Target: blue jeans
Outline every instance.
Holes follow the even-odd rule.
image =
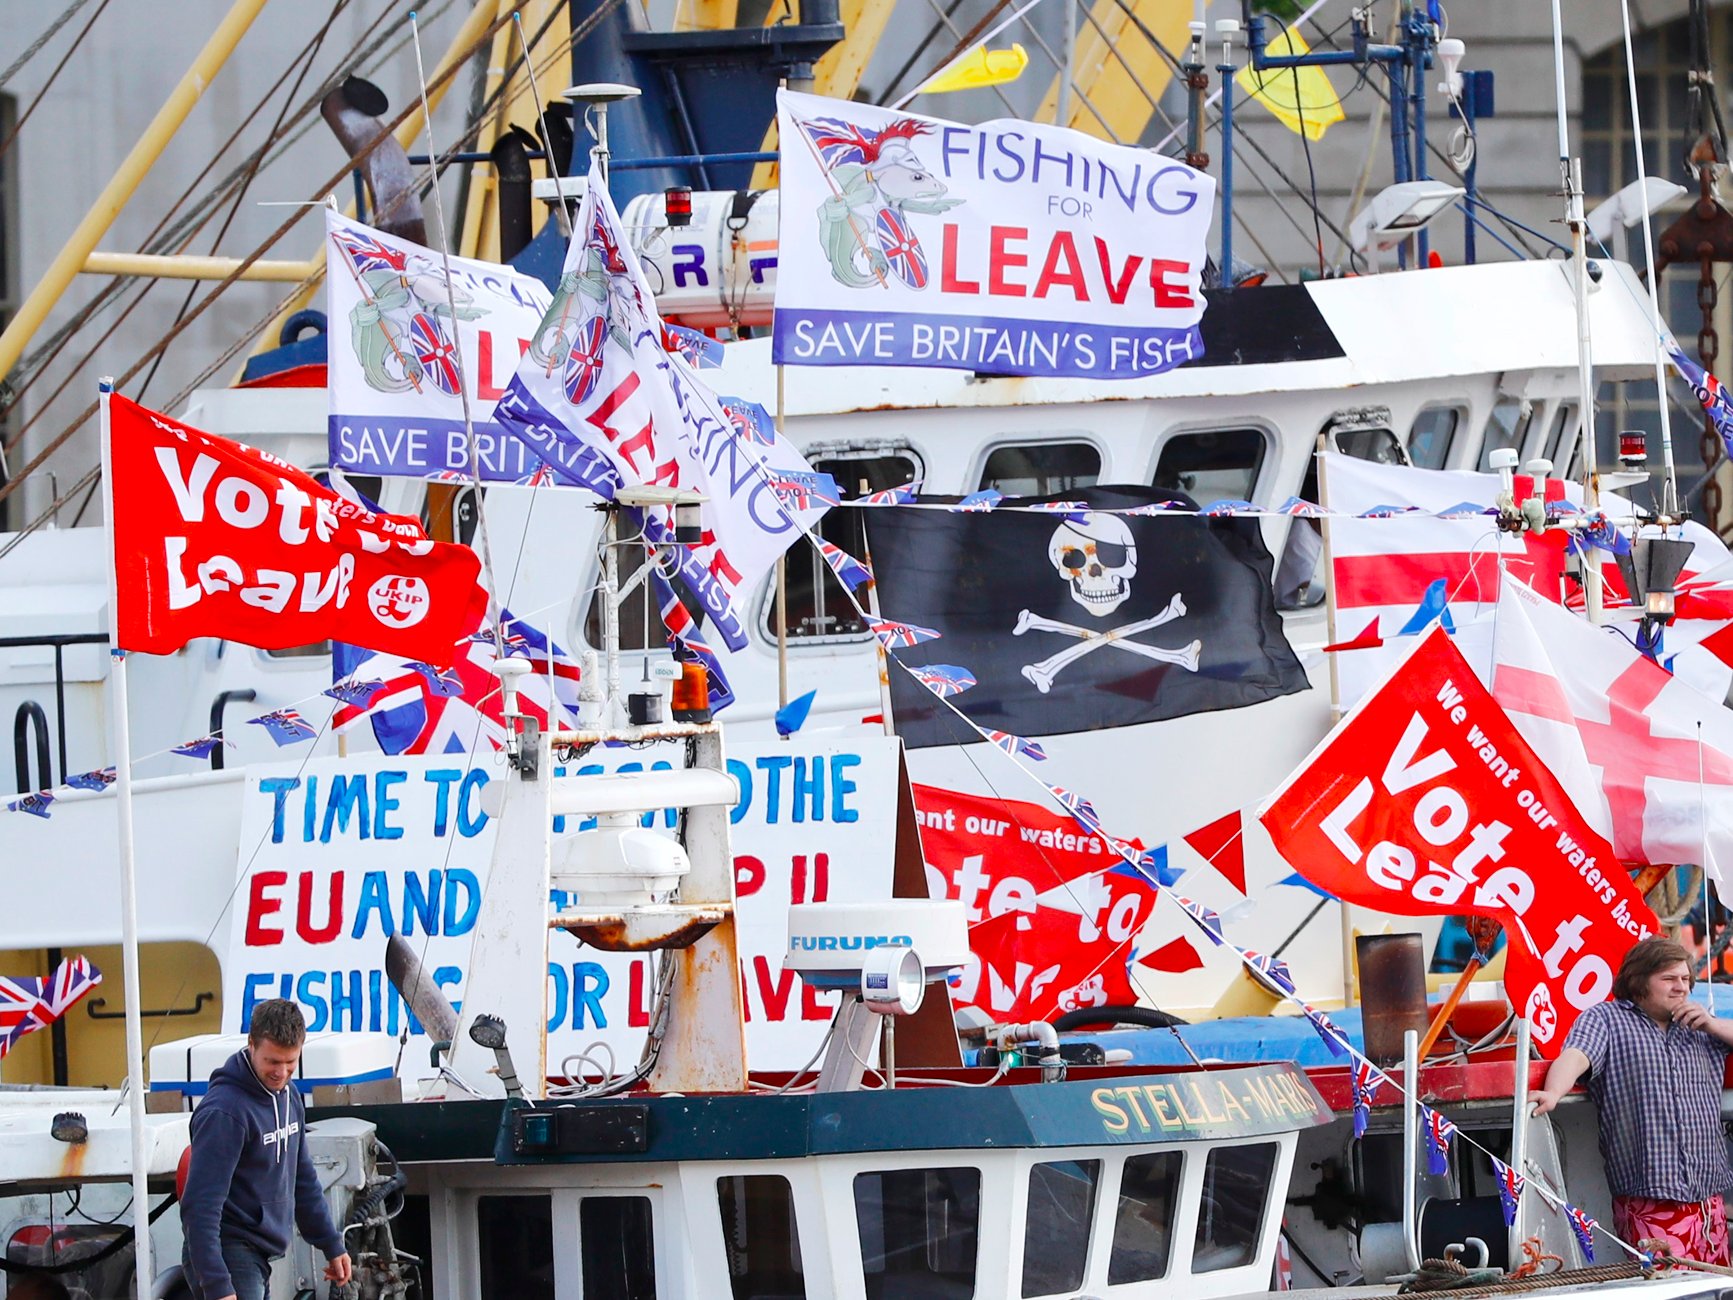
[[[236,1300],[264,1300],[268,1292],[272,1260],[257,1249],[244,1243],[225,1239],[220,1242],[220,1252],[230,1275]],[[188,1254],[183,1251],[183,1266],[190,1290],[197,1300],[222,1300],[219,1296],[205,1293],[199,1285]]]

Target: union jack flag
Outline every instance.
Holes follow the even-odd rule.
[[[628,267],[610,224],[598,204],[592,226],[586,240],[586,246],[599,255],[607,272],[611,275],[627,275]]]
[[[1362,1059],[1356,1063],[1352,1079],[1353,1128],[1355,1139],[1363,1137],[1369,1122],[1370,1111],[1379,1089],[1387,1080],[1387,1076],[1368,1060]]]
[[[819,539],[816,543],[822,556],[843,586],[850,591],[858,589],[862,584],[873,581],[873,574],[869,567],[832,543]]]
[[[929,277],[928,265],[918,239],[901,210],[893,207],[879,208],[876,226],[879,245],[893,272],[909,289],[924,289]]]
[[[1215,945],[1220,946],[1225,943],[1220,917],[1215,911],[1204,905],[1180,895],[1172,894],[1176,902],[1196,921]]]
[[[1022,508],[1032,511],[1047,513],[1072,514],[1087,512],[1089,508],[1086,502],[1066,501],[1042,502],[1032,503]]]
[[[279,747],[317,737],[318,731],[294,709],[279,709],[247,720],[248,724],[262,726]]]
[[[1290,971],[1285,962],[1250,949],[1240,949],[1242,958],[1248,966],[1287,994],[1294,994],[1296,990]]]
[[[1580,531],[1571,533],[1568,537],[1568,548],[1580,554],[1588,547],[1603,549],[1617,555],[1631,555],[1631,540],[1616,527],[1604,512],[1597,512]]]
[[[900,139],[906,141],[932,130],[927,124],[908,118],[899,119],[876,131],[865,130],[857,124],[838,118],[827,118],[807,120],[796,119],[804,133],[819,152],[823,165],[828,169],[847,163],[869,164],[878,160],[882,148],[889,141]]]
[[[1689,385],[1719,434],[1729,456],[1733,458],[1733,401],[1724,385],[1712,374],[1705,371],[1689,360],[1674,341],[1669,339],[1669,355],[1672,363]]]
[[[1515,1225],[1526,1180],[1515,1168],[1493,1157],[1489,1157],[1497,1184],[1505,1225],[1510,1228]]]
[[[500,634],[500,641],[504,646],[508,657],[520,651],[527,651],[529,646],[528,638],[508,626]],[[495,630],[490,626],[484,626],[467,636],[468,642],[495,645]]]
[[[60,962],[48,977],[0,977],[0,1059],[4,1058],[20,1038],[32,1031],[46,1027],[58,1019],[102,980],[101,972],[83,955]]]
[[[719,368],[723,364],[724,348],[722,343],[696,330],[683,326],[664,324],[662,335],[663,348],[669,353],[680,356],[695,369]]]
[[[423,677],[433,695],[442,698],[450,698],[464,694],[465,686],[460,676],[453,669],[441,669],[434,665],[419,661],[406,661],[403,667]]]
[[[972,512],[984,512],[994,510],[1003,499],[1003,494],[994,489],[985,489],[966,496],[949,508],[953,511]]]
[[[1200,515],[1213,517],[1228,516],[1246,513],[1254,513],[1258,510],[1254,503],[1238,499],[1222,499],[1211,502],[1199,511]]]
[[[1474,502],[1464,501],[1452,506],[1438,514],[1437,518],[1449,520],[1458,520],[1487,515],[1497,515],[1496,507]]]
[[[806,511],[816,506],[825,507],[839,505],[839,497],[834,480],[829,474],[797,471],[782,471],[769,476],[767,482],[784,506],[797,511]]]
[[[1289,498],[1278,508],[1278,513],[1291,516],[1317,518],[1329,514],[1322,506],[1307,501],[1296,495]]]
[[[1427,1142],[1429,1173],[1441,1177],[1448,1173],[1450,1145],[1457,1127],[1441,1113],[1421,1104],[1419,1108],[1422,1129]]]
[[[965,668],[953,665],[937,664],[922,666],[908,669],[912,675],[936,695],[946,698],[960,694],[976,685],[976,678]]]
[[[117,780],[116,770],[113,766],[69,776],[64,783],[71,788],[90,791],[102,791]]]
[[[717,653],[703,637],[699,624],[659,567],[653,568],[649,574],[651,586],[658,599],[660,615],[676,658],[697,662],[704,667],[708,681],[709,706],[714,714],[732,703],[735,698]]]
[[[1165,501],[1163,502],[1149,503],[1127,508],[1119,513],[1135,516],[1150,516],[1170,512],[1190,512],[1193,508],[1180,501]]]
[[[555,481],[551,467],[544,462],[538,464],[534,470],[516,480],[516,485],[536,487],[547,485]]]
[[[578,323],[574,339],[564,367],[564,387],[568,401],[575,406],[581,406],[594,392],[602,377],[605,350],[609,337],[606,318],[598,315],[590,317]]]
[[[1016,735],[998,730],[986,730],[984,733],[989,741],[1013,757],[1023,756],[1037,762],[1046,761],[1047,755],[1039,744]]]
[[[1081,826],[1095,834],[1102,830],[1101,820],[1090,802],[1082,796],[1059,786],[1049,784],[1047,788]]]
[[[1565,1204],[1565,1211],[1588,1263],[1592,1263],[1594,1259],[1593,1238],[1598,1222],[1575,1206]]]
[[[502,748],[506,738],[503,697],[491,668],[497,656],[493,638],[476,636],[487,617],[486,593],[478,586],[466,615],[469,631],[458,644],[454,669],[436,675],[457,682],[460,689],[446,693],[419,667],[394,657],[339,643],[333,649],[333,669],[347,680],[363,675],[381,679],[384,687],[367,706],[340,706],[333,717],[333,729],[348,729],[366,718],[383,753],[470,753],[485,741],[487,748]],[[500,619],[525,643],[520,647],[508,643],[507,656],[527,659],[535,671],[521,680],[519,710],[546,728],[549,724],[549,678],[552,674],[554,724],[574,717],[577,708],[580,665],[538,629],[501,608]]]
[[[351,679],[334,683],[332,687],[325,689],[322,694],[345,705],[365,709],[384,686],[384,682],[378,679],[360,680]]]
[[[907,485],[871,492],[856,500],[854,504],[862,506],[898,506],[911,503],[915,498],[919,483],[912,483]]]
[[[333,239],[350,258],[358,274],[365,275],[376,270],[385,269],[401,273],[406,269],[407,252],[389,247],[377,238],[373,232],[351,228],[333,232]]]
[[[208,759],[213,751],[219,746],[232,744],[218,735],[212,734],[172,747],[170,752],[174,754],[199,759]]]
[[[5,804],[6,811],[26,813],[47,819],[51,816],[49,809],[55,799],[54,795],[46,791],[40,791],[25,794]]]
[[[1352,1047],[1345,1032],[1331,1020],[1324,1012],[1307,1004],[1302,1003],[1303,1013],[1332,1055],[1339,1056],[1346,1055],[1352,1052]]]
[[[447,395],[456,395],[461,388],[456,345],[450,338],[441,322],[426,313],[416,313],[411,319],[409,332],[411,348],[423,371],[439,391]]]
[[[761,404],[744,399],[724,396],[717,399],[718,405],[728,418],[737,436],[754,445],[765,446],[774,445],[776,435],[773,419]]]
[[[937,631],[926,627],[866,616],[865,621],[870,630],[875,634],[887,650],[898,647],[907,647],[938,639],[942,635]]]

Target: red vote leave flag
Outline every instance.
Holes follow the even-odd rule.
[[[459,545],[429,541],[415,518],[368,512],[277,457],[196,430],[114,394],[110,400],[110,444],[119,646],[127,650],[169,654],[196,637],[218,637],[265,649],[281,649],[330,639],[444,666],[451,664],[480,564],[475,553]]]
[[[1346,901],[1401,915],[1474,914],[1496,918],[1512,939],[1505,983],[1514,1007],[1530,1019],[1536,1044],[1554,1055],[1579,1012],[1608,998],[1620,959],[1634,942],[1655,932],[1658,924],[1607,842],[1593,829],[1486,689],[1445,632],[1436,627],[1387,680],[1352,710],[1259,814],[1279,853],[1308,879]]]

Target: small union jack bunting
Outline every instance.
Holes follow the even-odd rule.
[[[375,696],[384,686],[384,682],[377,679],[364,680],[349,679],[335,683],[321,693],[345,705],[365,709],[370,704]]]
[[[116,770],[113,766],[78,774],[66,778],[65,784],[71,788],[90,791],[102,791],[117,780]]]
[[[1240,949],[1241,955],[1245,963],[1284,992],[1291,995],[1297,991],[1287,964],[1278,958],[1268,956],[1250,949]]]
[[[1356,1063],[1352,1078],[1354,1138],[1358,1139],[1363,1137],[1369,1121],[1371,1108],[1379,1088],[1388,1080],[1382,1071],[1368,1060],[1362,1059]]]
[[[1012,756],[1017,757],[1022,756],[1038,762],[1046,761],[1047,755],[1039,744],[1021,737],[1000,730],[985,730],[984,734],[990,742]]]
[[[1597,1222],[1578,1207],[1566,1204],[1565,1210],[1574,1232],[1588,1262],[1592,1263],[1594,1259],[1593,1238]]]
[[[82,956],[61,961],[47,978],[21,977],[0,977],[0,1058],[4,1058],[19,1039],[29,1032],[46,1027],[62,1017],[68,1009],[102,980],[101,972]]]
[[[536,487],[548,485],[554,482],[552,469],[545,462],[538,465],[531,471],[515,480],[516,485]]]
[[[278,746],[284,746],[313,738],[318,734],[317,729],[307,722],[295,709],[281,709],[247,720],[249,725],[258,725],[265,729]]]
[[[1038,502],[1030,504],[1024,508],[1033,511],[1062,514],[1071,514],[1087,512],[1090,508],[1086,502],[1074,501],[1058,501],[1056,502]]]
[[[1162,501],[1164,502],[1148,503],[1126,509],[1120,513],[1133,516],[1148,516],[1172,512],[1191,513],[1193,508],[1180,501]]]
[[[1249,501],[1237,499],[1223,499],[1209,503],[1199,511],[1200,515],[1213,517],[1230,516],[1245,513],[1255,513],[1258,509],[1255,504]]]
[[[1103,827],[1095,808],[1084,797],[1057,785],[1048,785],[1048,789],[1081,826],[1093,833],[1099,833]]]
[[[937,664],[911,668],[910,672],[931,691],[943,699],[960,694],[976,685],[976,678],[966,669],[955,665]]]
[[[219,736],[212,734],[172,747],[170,753],[197,759],[208,759],[212,752],[220,746],[229,743]]]
[[[1450,1145],[1456,1131],[1456,1126],[1441,1113],[1421,1104],[1419,1108],[1422,1127],[1427,1142],[1429,1174],[1442,1176],[1448,1173]]]
[[[1003,494],[995,489],[986,489],[965,496],[950,509],[955,511],[972,512],[984,512],[993,510],[1003,499]]]
[[[1498,1187],[1504,1221],[1508,1228],[1515,1225],[1526,1180],[1515,1168],[1493,1157],[1489,1157]]]
[[[865,622],[887,650],[902,647],[908,647],[941,638],[938,631],[926,627],[866,616]]]
[[[839,581],[850,591],[858,589],[862,584],[873,580],[873,574],[869,567],[829,541],[819,540],[816,543],[823,557]]]
[[[1220,917],[1215,911],[1199,903],[1174,893],[1172,896],[1186,912],[1196,920],[1214,944],[1220,946],[1225,942]]]
[[[662,341],[665,352],[680,355],[693,369],[710,369],[722,367],[724,359],[724,347],[722,343],[694,329],[664,323],[662,330]]]
[[[501,634],[501,640],[508,655],[521,651],[527,653],[529,648],[528,639],[521,633],[515,631],[508,627]],[[466,638],[464,642],[486,645],[495,645],[495,630],[490,626],[483,626]]]
[[[1302,1002],[1303,1013],[1332,1055],[1341,1056],[1350,1054],[1353,1049],[1345,1032],[1338,1026],[1322,1011]]]
[[[1437,518],[1449,520],[1458,520],[1497,513],[1497,508],[1480,503],[1466,501],[1458,503],[1439,513]]]
[[[51,816],[49,809],[55,799],[54,795],[46,791],[40,791],[25,794],[5,804],[6,811],[26,813],[47,819]]]
[[[1277,512],[1284,515],[1313,518],[1324,517],[1329,513],[1320,505],[1307,501],[1296,495],[1289,498],[1277,508]]]
[[[450,698],[462,695],[464,691],[462,680],[454,669],[441,669],[431,664],[419,661],[410,661],[405,663],[405,668],[421,676],[427,683],[432,693],[441,698]]]
[[[1417,507],[1385,504],[1379,504],[1359,513],[1357,517],[1361,519],[1386,519],[1409,513],[1417,513]]]
[[[918,482],[872,492],[856,500],[853,504],[865,506],[898,506],[907,504],[915,500]]]

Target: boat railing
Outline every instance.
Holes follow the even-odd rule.
[[[56,784],[55,771],[50,761],[49,731],[46,713],[38,701],[24,700],[16,709],[13,726],[16,787],[20,794],[52,788]],[[61,783],[69,776],[67,749],[65,650],[68,646],[109,643],[109,634],[105,632],[57,633],[0,637],[0,650],[50,647],[54,654],[54,704],[53,745]]]

